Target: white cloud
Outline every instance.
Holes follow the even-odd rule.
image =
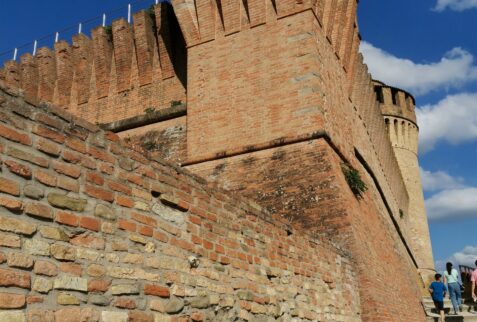
[[[477,93],[461,93],[463,94],[450,95],[434,105],[427,105],[417,109],[416,110],[417,117],[420,128],[419,140],[420,138],[420,148],[423,153],[432,150],[438,141],[446,141],[452,144],[456,144],[477,139]]]
[[[431,91],[444,88],[457,87],[469,82],[477,79],[477,66],[473,65],[474,59],[472,54],[461,48],[457,47],[449,51],[441,58],[439,62],[423,63],[416,63],[411,60],[397,57],[383,50],[378,48],[367,42],[363,41],[360,48],[365,62],[368,66],[373,78],[384,82],[389,85],[408,90],[416,95],[423,95]]]
[[[477,188],[473,187],[464,187],[460,188],[454,188],[443,190],[435,194],[426,200],[426,207],[429,220],[458,219],[469,217],[477,217]]]
[[[477,8],[477,0],[438,0],[434,10],[441,12],[448,8],[455,11],[462,11],[474,8]]]
[[[436,191],[445,189],[449,189],[460,188],[464,187],[463,182],[463,178],[455,178],[445,172],[441,171],[432,172],[424,169],[420,168],[421,177],[422,181],[422,184],[424,191]]]
[[[477,259],[477,246],[466,246],[465,248],[455,253],[445,260],[440,260],[436,261],[436,269],[439,271],[444,271],[446,262],[452,262],[455,268],[459,265],[463,265],[471,267],[475,267],[475,262]]]

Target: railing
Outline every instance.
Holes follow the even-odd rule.
[[[18,60],[20,56],[25,53],[30,53],[34,56],[36,53],[37,48],[44,46],[50,47],[61,39],[71,39],[71,36],[77,33],[84,33],[88,35],[90,29],[100,25],[105,27],[115,19],[127,17],[128,22],[131,22],[131,9],[136,11],[148,8],[150,5],[165,2],[170,3],[170,0],[137,0],[132,2],[125,6],[120,7],[108,11],[99,16],[98,16],[83,20],[77,24],[60,29],[53,33],[38,37],[36,39],[13,48],[1,51],[0,54],[0,68],[6,60]]]

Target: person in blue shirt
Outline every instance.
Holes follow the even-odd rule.
[[[444,283],[441,282],[441,279],[442,275],[437,273],[436,275],[435,273],[435,281],[431,283],[430,287],[429,288],[429,292],[430,292],[436,308],[440,315],[440,321],[443,322],[445,321],[444,304],[444,300],[446,293],[447,289]]]

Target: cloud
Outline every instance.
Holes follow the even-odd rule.
[[[419,138],[420,150],[424,153],[433,149],[438,141],[445,141],[455,145],[460,143],[477,139],[477,93],[461,93],[463,94],[450,95],[445,98],[434,105],[427,105],[416,109],[417,118],[420,129]]]
[[[471,81],[477,80],[477,66],[474,65],[474,58],[472,54],[462,48],[456,47],[445,54],[438,62],[426,63],[416,63],[411,60],[397,57],[383,50],[378,48],[367,42],[363,41],[360,48],[365,62],[368,66],[373,78],[384,82],[389,85],[408,90],[416,95],[423,95],[435,90],[444,88],[457,87],[461,86]]]
[[[458,265],[462,265],[471,267],[475,267],[475,262],[477,259],[477,246],[466,246],[465,248],[455,253],[445,260],[436,260],[436,269],[439,271],[444,271],[446,262],[452,262],[456,268]]]
[[[455,178],[443,171],[439,171],[433,172],[420,168],[422,183],[424,191],[436,191],[446,189],[450,189],[460,188],[464,187],[463,182],[463,178],[459,177]]]
[[[454,219],[470,217],[477,217],[477,188],[473,187],[463,187],[461,188],[452,188],[443,190],[435,194],[426,200],[426,208],[429,220],[441,220],[450,218]]]
[[[436,11],[441,12],[448,8],[455,11],[462,11],[474,8],[477,8],[477,0],[438,0],[436,5],[434,9]]]

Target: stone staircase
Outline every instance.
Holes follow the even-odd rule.
[[[450,300],[447,296],[444,303],[445,308],[446,316],[445,322],[477,322],[477,303],[473,303],[470,301],[466,301],[463,305],[463,311],[457,315],[449,315],[450,312],[453,312],[452,305]],[[427,318],[427,322],[439,322],[439,317],[438,313],[435,309],[433,301],[430,297],[425,297],[422,302],[426,312]]]

